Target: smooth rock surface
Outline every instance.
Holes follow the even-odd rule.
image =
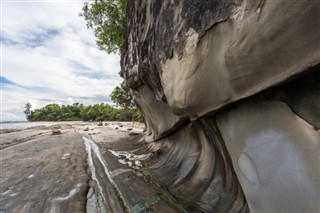
[[[233,162],[234,167],[246,196],[250,209],[255,212],[316,212],[319,210],[320,180],[319,158],[320,148],[320,132],[313,129],[313,127],[294,114],[286,104],[276,101],[259,101],[244,104],[229,111],[218,115],[217,123]]]
[[[152,158],[146,164],[155,181],[181,200],[184,206],[191,211],[214,212],[218,211],[227,212],[319,212],[320,190],[319,184],[320,140],[319,136],[320,114],[320,67],[320,2],[316,0],[228,0],[224,1],[212,0],[151,1],[129,0],[124,44],[122,49],[121,64],[127,84],[135,93],[135,98],[145,117],[147,128],[147,135],[144,139],[150,146],[139,150],[140,154],[151,154]]]
[[[148,1],[144,3],[137,1],[129,3],[130,7],[126,37],[122,58],[122,66],[125,72],[128,85],[135,89],[142,84],[146,84],[158,100],[165,100],[175,114],[195,119],[217,110],[226,105],[235,101],[255,94],[263,90],[293,77],[318,64],[320,52],[320,28],[319,1],[299,0],[290,1],[284,0],[275,1],[267,0],[262,4],[252,1],[239,1],[233,0],[222,5],[216,1],[205,1],[212,4],[204,4],[200,16],[193,15],[196,11],[189,13],[186,7],[195,8],[199,7],[199,1],[182,1],[178,4],[169,1],[159,2]],[[201,19],[206,17],[206,11],[212,19]],[[222,9],[220,13],[215,13],[218,8]],[[190,23],[198,23],[198,28]],[[284,12],[282,8],[291,8]],[[141,19],[145,16],[150,18]]]
[[[34,128],[1,135],[0,148],[0,210],[4,212],[85,212],[86,196],[88,185],[88,180],[85,148],[81,136],[69,128],[62,134],[56,135],[52,135],[49,128],[40,130]]]
[[[181,126],[181,124],[186,123],[186,119],[180,118],[171,111],[170,107],[166,103],[156,100],[153,94],[148,87],[144,85],[144,86],[139,87],[138,91],[134,97],[138,105],[144,114],[145,116],[145,121],[147,129],[146,135],[147,135],[145,140],[149,142],[160,139],[171,132],[177,127]]]

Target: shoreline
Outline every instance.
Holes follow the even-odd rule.
[[[152,165],[161,166],[157,169],[163,168],[162,164],[167,155],[163,154],[158,145],[145,142],[144,124],[133,122],[105,122],[101,123],[60,124],[49,126],[41,126],[29,128],[19,131],[2,134],[0,144],[0,172],[1,176],[0,183],[0,210],[7,212],[80,212],[96,213],[107,212],[142,212],[146,211],[171,213],[187,211],[187,207],[156,181]]]
[[[4,211],[13,212],[87,212],[92,209],[86,205],[98,205],[99,194],[95,188],[88,166],[88,156],[83,137],[94,139],[99,146],[106,143],[113,144],[124,139],[132,137],[129,132],[142,133],[144,125],[140,124],[131,124],[131,122],[103,122],[103,126],[98,126],[97,123],[91,123],[79,122],[71,124],[58,122],[60,123],[48,126],[42,125],[5,133],[1,132],[0,149],[0,172],[1,176],[0,185],[0,209]],[[99,177],[104,173],[98,166],[95,171]],[[53,130],[58,130],[61,132],[55,135]],[[87,198],[89,190],[91,194],[91,198]],[[94,193],[97,199],[92,199]],[[102,182],[107,181],[102,178]]]

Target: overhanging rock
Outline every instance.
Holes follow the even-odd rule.
[[[146,139],[153,146],[162,147],[164,154],[160,162],[149,169],[162,185],[167,185],[169,191],[183,200],[192,208],[205,211],[228,211],[232,209],[238,211],[289,211],[293,210],[310,211],[319,211],[320,169],[318,165],[320,148],[319,124],[320,120],[320,12],[320,2],[316,0],[229,0],[225,1],[213,0],[150,1],[136,0],[128,0],[126,32],[121,61],[127,84],[136,93],[135,98],[145,117],[148,130]],[[261,151],[262,160],[258,157]],[[229,197],[231,203],[226,202]]]

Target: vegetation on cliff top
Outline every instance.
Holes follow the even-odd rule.
[[[109,53],[120,53],[123,41],[123,37],[125,29],[126,9],[127,4],[127,0],[95,0],[93,1],[85,2],[80,15],[84,17],[84,18],[87,23],[87,27],[93,29],[97,38],[96,42],[100,49],[105,51]],[[110,96],[113,101],[119,106],[127,110],[129,109],[136,108],[130,89],[126,85],[124,79],[121,84],[114,89]],[[142,117],[142,113],[138,109],[134,109],[139,115],[139,117]],[[120,70],[119,75],[123,78],[122,72]]]
[[[100,49],[108,52],[109,53],[116,53],[120,51],[123,41],[123,36],[125,28],[126,8],[127,0],[95,0],[93,1],[85,2],[80,15],[84,17],[84,18],[87,23],[87,27],[93,29],[96,37],[97,38],[96,42]]]

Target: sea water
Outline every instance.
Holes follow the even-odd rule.
[[[40,126],[49,126],[59,124],[72,124],[79,123],[78,121],[74,122],[30,122],[24,121],[26,122],[0,122],[0,129],[23,129],[31,127]]]

